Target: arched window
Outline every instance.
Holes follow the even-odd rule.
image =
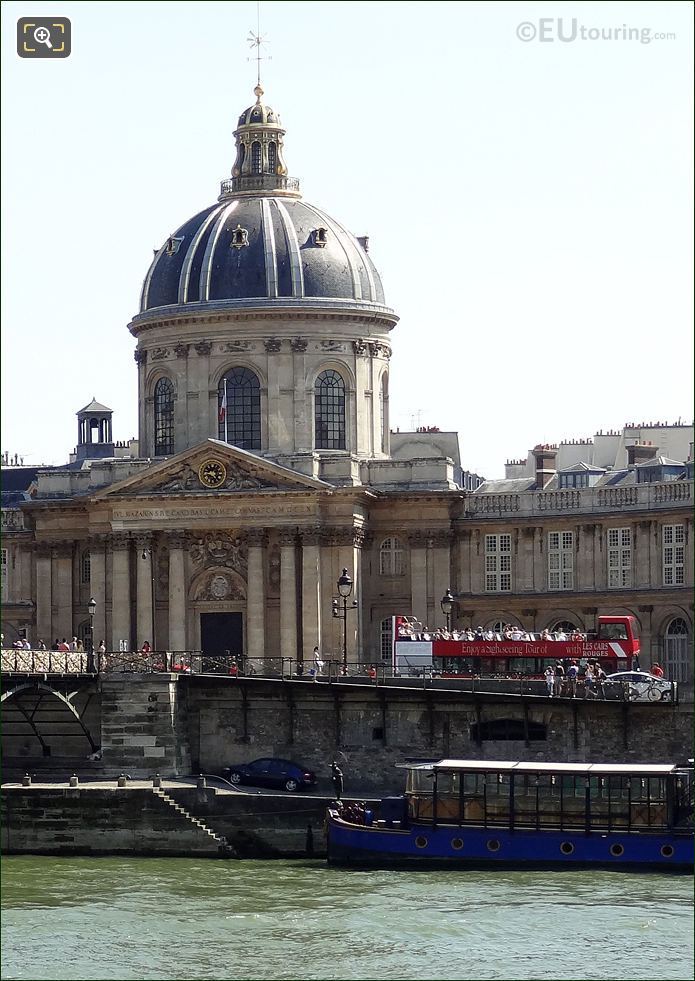
[[[252,174],[261,174],[262,170],[262,158],[261,143],[257,141],[253,141],[251,148],[251,152]]]
[[[388,417],[388,403],[389,399],[388,388],[388,373],[384,372],[381,379],[380,400],[381,439],[381,451],[386,453],[388,446],[388,428],[389,424]]]
[[[689,682],[691,674],[690,667],[690,647],[688,626],[686,621],[680,617],[672,620],[667,628],[664,640],[664,665],[665,675],[668,680],[685,683]]]
[[[269,173],[274,174],[276,173],[277,165],[277,150],[275,142],[270,142],[267,149],[268,155],[268,169]]]
[[[400,576],[404,574],[404,555],[402,543],[397,537],[389,537],[382,542],[379,552],[379,567],[380,575],[385,576]]]
[[[387,617],[381,621],[380,628],[380,648],[382,660],[390,661],[392,654],[393,632],[393,622],[391,617]]]
[[[315,449],[346,449],[345,396],[345,385],[343,379],[337,371],[331,369],[322,372],[317,378],[315,384]]]
[[[220,382],[218,388],[218,439],[248,450],[261,450],[261,420],[260,387],[259,379],[254,372],[247,368],[235,367],[227,372]]]
[[[154,455],[159,457],[174,454],[174,384],[167,378],[160,378],[156,384],[154,392]]]

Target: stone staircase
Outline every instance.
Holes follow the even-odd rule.
[[[193,816],[186,808],[181,805],[161,788],[153,788],[153,794],[179,814],[188,822],[197,827],[200,831],[208,836],[217,844],[219,853],[222,857],[238,857],[237,853],[225,837],[217,834],[211,829],[200,819]]]

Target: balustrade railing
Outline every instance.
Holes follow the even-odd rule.
[[[608,510],[649,510],[666,506],[686,504],[692,500],[693,481],[671,481],[657,484],[641,484],[625,486],[554,490],[550,491],[531,491],[515,494],[506,493],[492,494],[470,494],[465,502],[468,516],[488,515],[506,516],[510,514],[529,515],[568,512],[604,512]]]

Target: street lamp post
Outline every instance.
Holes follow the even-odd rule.
[[[439,603],[446,618],[446,627],[448,632],[450,632],[451,626],[451,617],[455,601],[452,595],[449,587]]]
[[[91,597],[88,604],[88,610],[90,621],[89,641],[88,660],[88,670],[90,667],[94,670],[94,620],[97,603],[93,597]]]
[[[342,573],[337,582],[337,587],[340,599],[342,600],[342,610],[340,607],[339,600],[333,599],[333,614],[334,618],[343,619],[342,661],[342,671],[343,675],[347,675],[347,627],[348,599],[352,593],[353,585],[353,580],[349,577],[347,568],[343,568]],[[357,607],[357,600],[353,600],[351,610]]]

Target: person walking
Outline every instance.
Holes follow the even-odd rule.
[[[315,646],[313,650],[314,672],[314,680],[316,680],[318,676],[323,675],[323,671],[324,663],[320,655],[319,647]]]
[[[544,675],[549,697],[553,697],[555,682],[555,671],[554,666],[550,665],[545,669]]]
[[[558,660],[555,667],[555,695],[560,697],[563,693],[563,686],[565,675],[564,665]]]
[[[590,662],[586,665],[584,677],[584,698],[593,697],[594,671],[591,663]]]
[[[331,778],[334,788],[336,800],[340,801],[343,791],[343,773],[336,761],[333,761],[331,765]]]
[[[576,661],[572,660],[567,670],[566,676],[569,682],[571,696],[572,698],[576,697],[578,679],[579,669]]]

